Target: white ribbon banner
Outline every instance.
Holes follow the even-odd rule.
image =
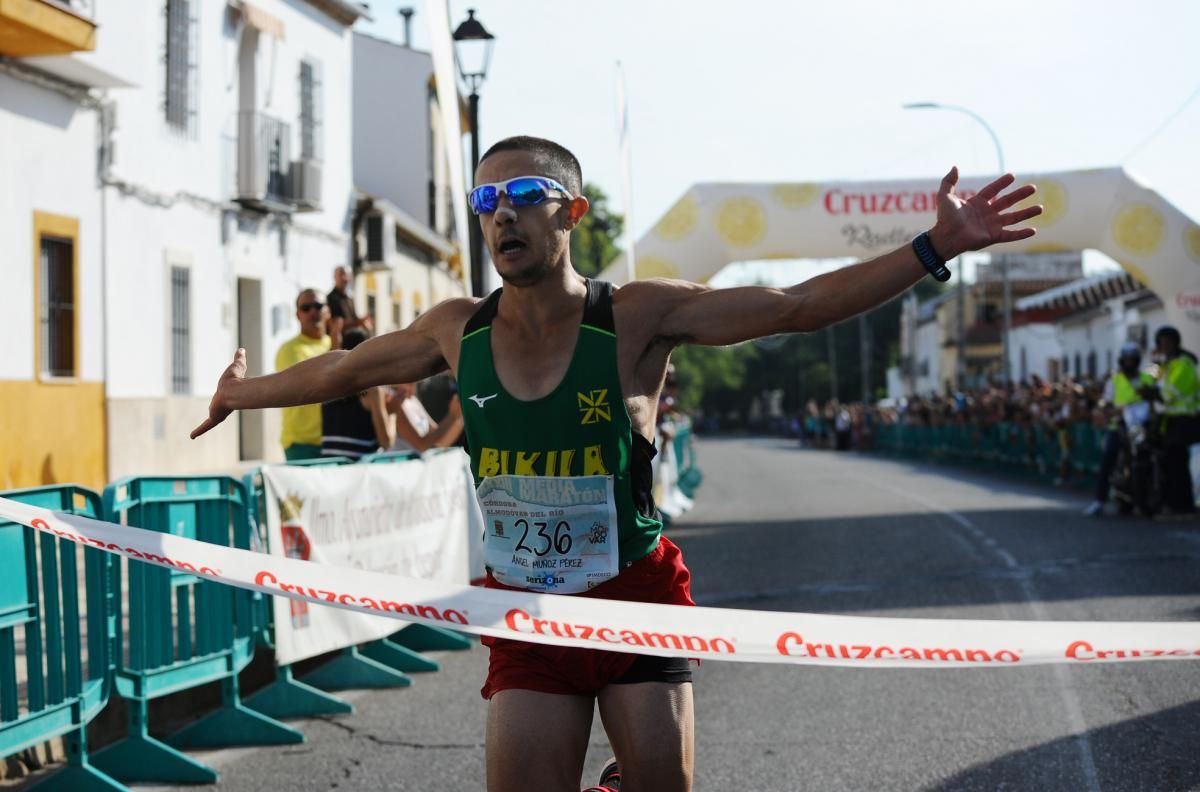
[[[882,618],[644,604],[591,598],[493,590],[319,565],[300,560],[270,556],[47,510],[0,498],[0,518],[27,525],[50,535],[243,588],[306,600],[312,603],[485,635],[543,644],[712,660],[834,666],[932,668],[963,667],[1006,667],[1053,663],[1086,663],[1200,658],[1200,622],[1076,622]]]

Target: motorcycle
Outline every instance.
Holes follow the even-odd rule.
[[[1157,417],[1150,400],[1126,406],[1122,411],[1121,446],[1110,482],[1111,490],[1120,514],[1129,514],[1136,510],[1146,517],[1153,517],[1163,505],[1162,444]]]

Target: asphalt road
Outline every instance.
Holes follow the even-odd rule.
[[[668,531],[694,572],[694,595],[702,605],[881,616],[1136,621],[1200,620],[1200,523],[1084,518],[1082,496],[1007,479],[851,454],[800,450],[780,439],[703,440],[698,448],[705,478],[695,510]],[[866,670],[707,663],[696,672],[697,790],[1200,790],[1200,661],[1110,665],[948,670]],[[485,703],[478,696],[487,652],[477,649],[436,655],[443,670],[416,677],[411,689],[349,693],[357,708],[354,715],[297,724],[309,737],[303,746],[197,753],[221,772],[220,790],[482,790]],[[597,716],[584,781],[591,783],[610,752]]]

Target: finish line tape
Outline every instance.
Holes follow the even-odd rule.
[[[328,566],[214,545],[190,539],[52,511],[0,498],[0,517],[50,535],[211,580],[272,595],[475,634],[552,645],[709,660],[832,666],[928,668],[1020,666],[1038,664],[1200,659],[1200,622],[1076,622],[887,618],[660,605],[479,588]]]

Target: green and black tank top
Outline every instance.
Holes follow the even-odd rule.
[[[508,395],[495,371],[491,341],[491,327],[504,291],[500,288],[485,299],[465,326],[460,349],[458,380],[469,454],[476,485],[493,476],[541,476],[564,477],[612,475],[617,511],[619,563],[622,569],[655,549],[662,529],[653,501],[651,461],[656,452],[653,445],[633,429],[622,395],[617,362],[617,342],[612,306],[613,285],[588,279],[586,300],[575,349],[562,381],[547,396],[527,402]]]

